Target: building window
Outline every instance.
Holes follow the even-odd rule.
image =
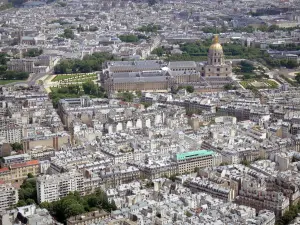
[[[220,71],[220,68],[217,68],[217,71]]]

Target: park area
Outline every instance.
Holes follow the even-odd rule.
[[[264,79],[260,80],[254,79],[250,79],[248,80],[240,81],[240,84],[246,89],[254,89],[252,88],[259,89],[273,89],[278,88],[278,83],[276,81],[269,79]]]
[[[25,80],[0,80],[0,85],[4,85],[17,82],[23,81]]]
[[[88,81],[97,80],[97,75],[94,73],[79,73],[77,74],[63,74],[57,75],[50,81],[53,82],[57,82],[65,84],[72,83],[82,83]]]

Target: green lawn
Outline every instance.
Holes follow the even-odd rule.
[[[267,80],[268,85],[269,83],[270,88],[278,88],[278,83],[272,80]]]
[[[240,83],[243,87],[247,89],[250,85],[251,87],[251,83],[253,82],[252,78],[251,80],[248,80],[240,81]]]
[[[92,78],[97,79],[97,75],[95,74],[60,74],[62,75],[57,75],[52,81],[54,82],[59,81],[71,79],[70,81],[71,81],[80,82],[76,80],[80,80],[83,79]]]
[[[12,83],[16,82],[25,81],[23,80],[0,80],[0,85],[3,85]]]
[[[243,87],[247,89],[252,88],[262,89],[267,88],[272,88],[270,89],[278,88],[278,84],[275,81],[271,80],[260,80],[250,79],[248,80],[240,81],[240,83]],[[264,86],[258,87],[256,87],[252,84],[255,82],[257,82],[255,81],[262,83],[264,83]]]

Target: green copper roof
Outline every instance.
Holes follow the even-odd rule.
[[[205,156],[212,155],[216,152],[208,150],[196,150],[198,151],[193,151],[187,152],[176,154],[176,159],[179,160],[183,160],[191,158]]]

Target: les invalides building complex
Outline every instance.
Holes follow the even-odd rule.
[[[116,91],[134,91],[138,90],[143,91],[167,91],[177,87],[189,85],[194,86],[195,90],[205,92],[222,90],[225,84],[232,83],[231,74],[232,76],[232,63],[229,61],[225,61],[223,49],[216,34],[213,40],[213,42],[209,49],[208,56],[208,60],[205,62],[185,61],[165,62],[161,60],[129,61],[109,61],[104,63],[103,70],[99,77],[102,85],[110,94]]]

